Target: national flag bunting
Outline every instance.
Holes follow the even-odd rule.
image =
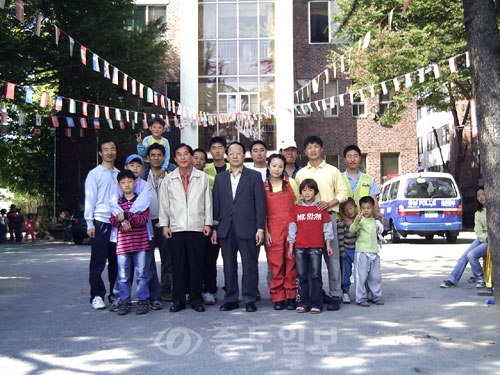
[[[15,90],[16,84],[8,82],[6,88],[5,95],[6,99],[14,99],[15,94]]]
[[[62,110],[63,98],[60,96],[56,96],[55,107],[55,108],[57,111],[61,111]]]
[[[86,47],[82,45],[80,49],[81,57],[81,61],[83,65],[86,65],[86,53],[87,49]]]
[[[43,18],[43,14],[39,12],[36,16],[35,27],[35,35],[40,36],[41,32],[41,25]]]
[[[20,0],[16,0],[16,20],[17,18],[20,22],[24,23],[24,2]]]
[[[41,95],[40,102],[39,106],[44,108],[47,107],[48,103],[49,96],[47,92],[42,92]]]

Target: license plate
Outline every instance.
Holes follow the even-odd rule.
[[[424,215],[425,218],[438,218],[438,212],[430,211],[432,212],[425,212]]]

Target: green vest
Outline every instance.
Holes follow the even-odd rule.
[[[217,172],[214,163],[210,163],[205,166],[204,171],[207,175],[208,176],[211,189],[213,189],[213,188],[215,177],[217,174]],[[226,169],[227,171],[230,167],[230,163],[226,163]]]
[[[347,188],[348,196],[353,198],[359,209],[359,199],[365,196],[369,196],[372,184],[373,184],[374,178],[362,172],[358,182],[355,191],[353,192],[350,185],[347,176],[345,171],[342,175],[343,180]]]

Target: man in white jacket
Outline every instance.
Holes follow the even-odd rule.
[[[179,167],[166,176],[160,188],[159,197],[160,201],[159,224],[163,229],[163,234],[169,241],[169,247],[171,251],[173,271],[173,304],[170,309],[171,312],[177,312],[186,308],[186,294],[189,294],[189,302],[192,309],[198,312],[205,311],[202,294],[203,261],[206,241],[204,237],[211,235],[212,217],[212,196],[208,177],[204,172],[198,170],[192,166],[193,149],[188,145],[182,143],[174,149],[175,161]]]

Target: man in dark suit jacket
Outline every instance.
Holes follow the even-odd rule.
[[[212,243],[219,241],[222,251],[226,292],[223,305],[219,307],[221,311],[229,311],[239,307],[238,302],[239,293],[238,278],[237,252],[240,251],[242,262],[242,296],[245,303],[247,312],[253,312],[257,310],[255,303],[258,292],[258,248],[263,242],[266,216],[265,192],[260,173],[249,169],[243,166],[246,151],[244,145],[238,142],[233,142],[228,146],[226,151],[230,165],[230,169],[216,175],[213,191],[213,206],[214,218],[219,224],[213,228]]]

